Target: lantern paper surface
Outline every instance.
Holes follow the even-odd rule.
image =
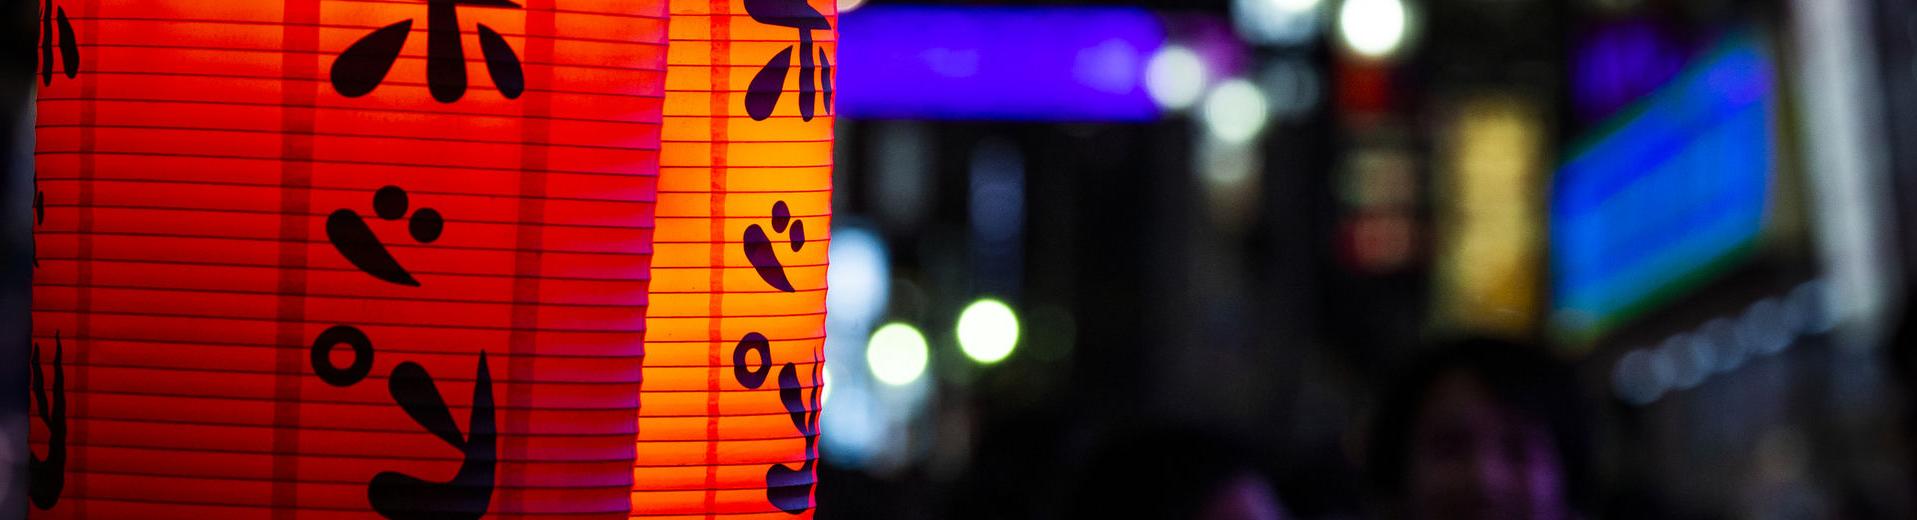
[[[48,0],[40,40],[33,324],[32,515],[51,518],[624,518],[629,508],[663,92],[666,26],[664,0],[141,1]]]
[[[832,63],[836,48],[836,10],[832,0],[673,0],[653,281],[632,496],[634,518],[791,518],[812,513],[824,328],[832,153]]]

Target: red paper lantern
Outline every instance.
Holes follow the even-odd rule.
[[[234,2],[50,0],[38,116],[32,449],[34,515],[69,518],[535,518],[624,517],[629,509],[667,34],[664,2],[603,0],[243,1]]]
[[[653,280],[632,499],[634,518],[775,518],[810,517],[812,512],[823,348],[833,135],[831,58],[836,50],[836,8],[833,0],[671,0],[672,17]]]

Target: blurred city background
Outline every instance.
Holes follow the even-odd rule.
[[[1043,518],[1088,516],[1078,503],[1087,485],[1138,480],[1104,490],[1140,518],[1170,502],[1208,449],[1262,474],[1290,518],[1353,518],[1383,514],[1367,472],[1367,441],[1395,369],[1424,349],[1462,337],[1499,337],[1570,363],[1589,406],[1589,516],[1616,518],[1912,518],[1912,491],[1901,334],[1908,241],[1917,222],[1917,7],[1895,0],[1192,0],[1031,3],[843,1],[839,147],[820,518]]]
[[[1119,517],[1356,518],[1392,515],[1392,488],[1378,486],[1380,420],[1408,362],[1466,338],[1488,338],[1569,365],[1564,383],[1579,394],[1587,478],[1560,478],[1585,518],[1913,518],[1913,338],[1906,280],[1917,255],[1917,6],[1901,0],[1113,0],[1038,4],[931,0],[840,0],[839,111],[819,518],[1071,518],[1117,513]],[[1,311],[24,315],[27,169],[6,178],[9,289]],[[3,88],[9,141],[27,131],[27,75],[10,72]],[[1211,488],[1236,490],[1277,508],[1218,514]],[[25,389],[24,364],[4,364],[0,386]],[[0,407],[9,425],[23,422],[24,390]],[[9,29],[8,48],[31,49],[31,28]],[[0,334],[24,339],[20,320],[0,320]],[[22,341],[6,343],[6,355],[26,359]],[[8,69],[21,71],[31,56],[8,56]],[[15,146],[6,159],[20,165],[31,154]]]

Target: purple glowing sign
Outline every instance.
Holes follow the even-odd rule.
[[[1597,121],[1610,116],[1630,103],[1647,95],[1676,76],[1692,50],[1685,44],[1660,26],[1647,20],[1624,20],[1600,26],[1594,29],[1577,45],[1572,64],[1571,103],[1578,116],[1585,122]]]
[[[868,6],[841,16],[837,107],[840,115],[857,118],[1067,121],[1147,121],[1159,118],[1159,109],[1144,89],[1145,64],[1166,38],[1158,19],[1144,9],[1076,7],[1013,8],[999,7]]]

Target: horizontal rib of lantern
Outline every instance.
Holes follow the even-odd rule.
[[[64,414],[58,443],[39,403],[30,430],[36,460],[64,443],[60,490],[34,516],[121,518],[364,518],[375,514],[373,483],[384,471],[444,484],[474,461],[497,460],[487,479],[475,471],[458,484],[494,519],[626,515],[648,274],[665,48],[664,4],[658,1],[386,2],[291,0],[280,2],[112,2],[54,0],[78,36],[79,74],[46,81],[38,104],[36,189],[43,194],[45,217],[35,228],[34,331],[41,393],[59,394]],[[334,67],[345,52],[382,34],[401,36],[390,67],[369,93],[342,93]],[[465,88],[455,100],[429,87],[431,42],[441,13],[453,12],[464,56]],[[314,343],[341,325],[361,332],[372,346],[368,369],[329,383],[318,364],[350,373],[358,354],[343,342],[314,357]],[[402,365],[427,374],[444,407],[417,405],[447,417],[415,418],[388,385],[418,383]],[[405,207],[389,220],[374,200],[403,192]],[[348,248],[366,259],[377,248],[399,271],[346,259]],[[498,433],[489,451],[477,440],[481,409]],[[514,87],[496,55],[503,44],[524,84]],[[398,508],[434,508],[401,491]],[[427,423],[451,427],[451,437],[430,432]]]
[[[833,121],[830,109],[830,58],[836,51],[836,4],[823,0],[808,3],[832,27],[813,31],[814,80],[813,117],[805,118],[800,109],[802,70],[798,29],[760,23],[748,11],[770,7],[797,13],[805,1],[673,0],[656,241],[632,500],[634,517],[809,518],[816,451],[817,396],[823,359],[827,250],[830,222]],[[775,57],[791,48],[781,94],[768,117],[756,120],[747,109],[748,88]],[[793,367],[790,385],[801,411],[795,419],[782,398],[780,376],[788,362]],[[755,263],[746,249],[755,228],[777,266]],[[765,339],[764,350],[745,349],[744,367],[734,363],[743,341],[755,334]],[[782,207],[787,219],[777,219],[775,207]]]

